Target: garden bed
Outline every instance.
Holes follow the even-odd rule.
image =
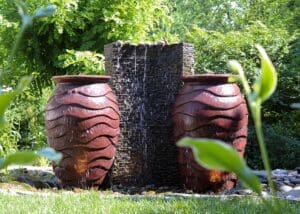
[[[31,194],[35,193],[42,194],[55,193],[63,191],[59,181],[54,174],[51,167],[34,167],[30,166],[26,167],[20,167],[16,166],[14,167],[9,167],[8,173],[0,175],[0,193],[13,195],[24,194]],[[218,193],[208,192],[205,194],[196,194],[189,190],[187,190],[177,187],[171,187],[165,186],[157,187],[153,185],[148,185],[144,187],[127,187],[119,185],[113,185],[112,187],[105,189],[101,189],[101,194],[107,194],[113,196],[126,196],[130,195],[151,196],[178,197],[214,197],[237,196],[256,196],[252,191],[243,187],[239,181],[234,189]],[[277,187],[277,194],[279,198],[300,201],[300,185],[299,181],[300,177],[299,170],[287,170],[277,169],[272,171],[273,177]],[[268,197],[269,193],[265,171],[255,171],[255,174],[259,177],[264,189],[263,194]],[[81,192],[88,191],[75,188],[72,192]]]

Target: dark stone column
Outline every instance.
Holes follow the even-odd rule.
[[[126,43],[117,42],[105,45],[105,53],[106,61],[105,65],[107,74],[112,76],[111,83],[112,87],[115,91],[120,106],[121,118],[121,130],[119,144],[116,158],[111,177],[112,184],[120,184],[130,186],[142,186],[152,184],[159,186],[162,185],[179,185],[179,171],[176,157],[177,151],[173,134],[173,130],[171,118],[171,113],[176,96],[182,84],[181,77],[184,74],[192,74],[194,61],[193,54],[193,46],[185,43],[167,45],[163,43],[134,45]]]

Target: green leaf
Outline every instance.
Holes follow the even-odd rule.
[[[228,83],[237,83],[239,81],[239,77],[234,76],[230,76],[228,79]]]
[[[5,93],[0,94],[0,126],[1,126],[5,123],[4,116],[5,111],[9,105],[11,101],[13,98],[13,93],[9,92],[5,92]]]
[[[236,150],[227,144],[221,141],[217,140],[201,138],[201,139],[188,138],[184,138],[178,142],[177,141],[177,145],[181,147],[189,147],[192,149],[195,159],[197,163],[208,169],[218,169],[218,170],[234,172],[245,185],[250,188],[254,191],[259,194],[261,193],[261,188],[260,183],[257,177],[246,164],[243,158],[241,158]]]
[[[42,17],[46,17],[50,16],[54,14],[56,10],[56,6],[54,5],[48,5],[48,6],[41,8],[39,8],[36,12],[34,16],[36,18]]]
[[[26,3],[20,0],[14,0],[14,2],[18,10],[19,15],[22,16],[27,15],[28,13],[27,6],[26,8]]]
[[[23,15],[22,18],[22,28],[25,29],[29,26],[31,25],[33,20],[31,16],[27,15]]]
[[[55,151],[54,149],[48,147],[46,148],[45,148],[37,152],[37,154],[46,158],[52,161],[54,161],[58,163],[59,163],[59,162],[62,158],[62,154]]]
[[[18,86],[15,90],[9,92],[5,92],[0,94],[0,126],[4,124],[5,120],[4,119],[4,115],[5,111],[15,97],[19,95],[30,83],[32,78],[30,77],[23,77],[20,81],[20,82]]]
[[[39,155],[33,152],[25,151],[23,152],[17,152],[9,155],[4,158],[4,161],[0,162],[0,169],[6,168],[8,166],[13,164],[20,165],[29,164],[36,160],[39,156]]]
[[[4,158],[0,158],[0,169],[6,168],[8,166],[14,164],[19,165],[23,165],[33,163],[37,158],[41,156],[45,157],[50,160],[58,163],[61,159],[62,158],[62,154],[57,152],[51,148],[49,148],[47,147],[37,152],[25,151],[21,152],[17,152],[9,155]]]
[[[272,95],[276,88],[277,84],[277,75],[274,67],[265,50],[259,45],[255,45],[258,50],[260,54],[261,62],[261,74],[260,81],[256,83],[260,85],[257,86],[257,92],[258,96],[261,100],[261,102],[263,102],[269,98]]]
[[[22,77],[19,83],[17,88],[15,90],[15,95],[19,95],[27,86],[28,88],[28,86],[32,80],[32,77],[30,76],[24,76],[26,77]]]
[[[251,89],[250,88],[246,77],[243,69],[239,62],[235,60],[229,60],[228,65],[229,69],[236,73],[238,73],[240,81],[241,81],[244,87],[246,94],[250,94],[251,93]]]
[[[246,76],[245,75],[243,69],[239,62],[235,60],[229,60],[228,65],[228,66],[233,72],[238,73],[240,77]]]
[[[2,165],[4,164],[4,158],[1,158],[0,156],[0,169],[2,169]]]

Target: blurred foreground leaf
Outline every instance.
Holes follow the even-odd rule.
[[[59,162],[62,158],[62,154],[57,152],[53,149],[49,147],[45,148],[37,152],[37,154],[46,158],[52,161]]]
[[[48,158],[48,159],[53,161],[58,162],[61,160],[63,154],[55,152],[52,148],[45,148],[37,152],[28,151],[18,152],[11,154],[8,155],[4,158],[0,158],[0,169],[2,169],[6,168],[10,165],[24,165],[33,163],[38,157],[42,156]]]
[[[7,92],[0,93],[0,128],[4,123],[4,115],[5,111],[10,104],[12,100],[22,92],[30,83],[32,78],[29,76],[25,77],[23,77],[20,81],[20,82],[17,88],[14,90]]]
[[[256,45],[257,48],[259,52],[261,60],[261,75],[259,76],[260,80],[256,82],[258,82],[259,83],[255,92],[258,94],[258,98],[263,102],[267,100],[274,92],[276,88],[277,84],[277,75],[274,67],[265,50],[260,45]]]
[[[33,17],[36,18],[42,17],[46,17],[50,16],[54,14],[56,10],[56,6],[54,5],[47,5],[49,6],[38,8],[38,10],[36,12]]]
[[[244,185],[250,188],[257,193],[261,195],[261,188],[260,183],[257,177],[246,164],[243,158],[241,158],[237,151],[233,148],[227,144],[223,143],[222,141],[210,139],[201,138],[197,139],[193,138],[184,138],[176,144],[181,147],[188,147],[192,149],[195,159],[197,163],[208,169],[217,169],[219,170],[233,172],[237,175]]]

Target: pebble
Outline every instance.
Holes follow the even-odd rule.
[[[294,178],[290,179],[290,182],[297,185],[298,184],[300,184],[300,179],[298,178]]]
[[[239,189],[241,190],[236,190],[234,193],[241,195],[249,195],[253,193],[253,191],[249,189]]]
[[[14,180],[28,184],[33,187],[38,188],[36,189],[55,188],[62,189],[59,179],[55,176],[51,167],[34,167],[30,166],[30,167],[23,168],[13,167],[9,168],[9,171],[13,177]]]
[[[262,196],[265,197],[269,197],[271,195],[266,191],[262,191]]]
[[[284,193],[287,192],[291,191],[293,188],[293,187],[286,185],[282,185],[279,187],[279,191],[284,192]]]
[[[282,175],[286,175],[290,172],[288,170],[276,169],[272,171],[272,175],[278,176]]]
[[[62,188],[60,182],[54,174],[52,168],[48,167],[26,167],[21,168],[16,167],[9,169],[14,180],[28,184],[32,186],[37,189],[50,188],[54,190],[60,189]],[[300,167],[295,168],[294,170],[276,169],[272,171],[272,178],[277,188],[277,192],[278,196],[286,199],[300,201]],[[112,186],[112,191],[116,193],[128,194],[133,195],[133,194],[146,195],[156,195],[160,194],[164,195],[173,194],[178,194],[195,195],[194,191],[186,190],[176,187],[157,187],[153,185],[149,185],[141,188],[139,187],[128,187],[120,185],[116,186]],[[234,195],[248,195],[255,194],[249,189],[247,189],[242,186],[240,181],[238,181],[236,187],[230,190],[227,190],[222,193],[206,193],[200,195],[223,195],[227,196]],[[253,172],[257,175],[261,182],[263,191],[262,194],[266,197],[270,195],[270,191],[267,184],[267,176],[265,171],[260,170]],[[4,177],[0,175],[0,181]]]
[[[272,171],[272,178],[276,185],[278,191],[278,195],[287,199],[300,201],[300,167],[298,167],[294,170],[276,169]],[[254,172],[258,177],[262,183],[266,184],[267,182],[267,176],[265,172],[263,171],[254,171]]]
[[[267,175],[265,171],[259,170],[254,171],[254,173],[259,177],[265,178]]]
[[[293,200],[298,200],[296,199],[300,200],[300,188],[298,189],[295,188],[285,193],[284,196],[285,198]]]

